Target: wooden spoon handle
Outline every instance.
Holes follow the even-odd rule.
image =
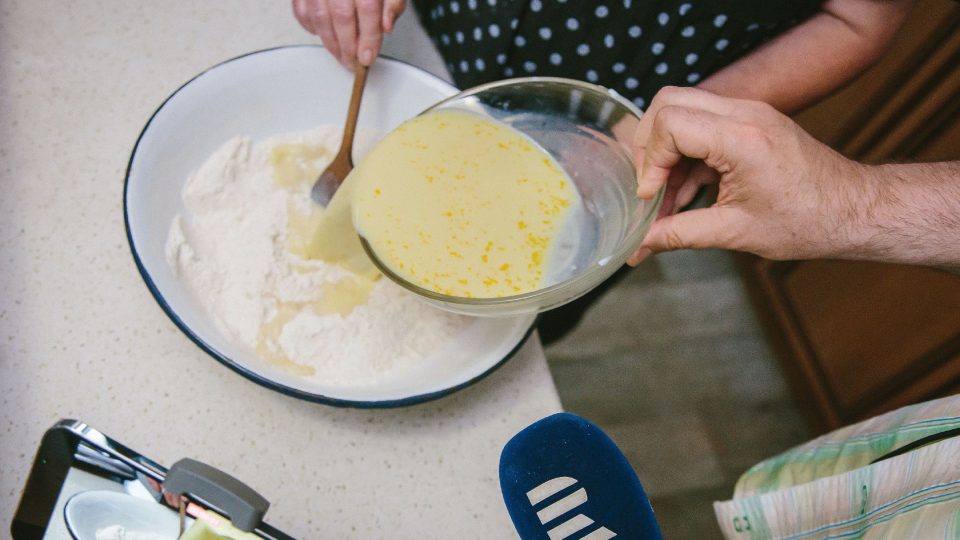
[[[364,87],[367,76],[368,66],[360,64],[355,69],[355,76],[349,104],[342,142],[340,147],[339,154],[351,155],[352,146]]]

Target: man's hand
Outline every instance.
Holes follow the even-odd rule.
[[[715,183],[719,180],[718,174],[701,160],[685,158],[671,168],[671,172],[666,183],[666,188],[658,217],[669,216],[681,210],[692,202],[702,186]],[[654,121],[660,109],[665,105],[666,100],[655,98],[640,119],[639,125],[635,132],[633,143],[635,148],[641,149],[646,147],[648,139],[652,133]]]
[[[637,195],[647,199],[672,179],[687,179],[676,187],[678,198],[699,186],[699,182],[686,173],[691,159],[700,161],[720,176],[717,202],[711,208],[697,209],[657,219],[640,248],[628,261],[634,265],[652,252],[688,248],[722,248],[752,252],[772,259],[787,259],[843,256],[863,241],[864,225],[881,194],[864,166],[846,159],[805,133],[801,128],[767,104],[721,97],[698,89],[665,87],[654,99],[645,119],[650,129],[636,155],[641,164]]]
[[[319,36],[326,47],[340,62],[351,69],[359,63],[365,65],[370,65],[379,53],[384,32],[392,32],[396,20],[402,13],[405,8],[405,0],[293,0],[293,10],[296,18],[307,31]]]

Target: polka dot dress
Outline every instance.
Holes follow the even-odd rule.
[[[660,87],[668,85],[693,85],[815,12],[821,2],[797,0],[787,3],[760,0],[729,2],[718,0],[683,1],[625,0],[582,1],[575,0],[413,0],[421,21],[441,53],[457,85],[464,88],[499,79],[536,75],[566,77],[597,83],[616,90],[643,109]]]

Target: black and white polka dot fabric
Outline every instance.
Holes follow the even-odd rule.
[[[816,11],[820,1],[772,2],[768,0],[725,2],[720,0],[682,1],[622,0],[599,1],[557,0],[413,0],[421,21],[441,53],[457,85],[464,88],[499,79],[534,75],[567,77],[597,83],[616,90],[643,109],[659,88],[668,85],[693,85]]]

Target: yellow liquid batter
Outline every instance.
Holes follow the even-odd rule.
[[[439,111],[414,118],[387,135],[359,164],[343,187],[352,190],[353,222],[379,258],[390,270],[420,287],[451,296],[479,298],[505,297],[541,289],[558,232],[580,200],[574,185],[552,157],[524,135],[507,126],[474,114],[458,111]]]
[[[350,220],[350,187],[345,184],[326,208],[313,204],[303,207],[290,203],[287,209],[287,248],[291,253],[307,259],[318,259],[343,266],[355,274],[354,278],[345,278],[325,286],[321,301],[308,304],[319,315],[334,313],[346,316],[356,307],[365,304],[380,274],[363,251]],[[269,155],[275,187],[286,189],[299,189],[310,188],[323,170],[321,166],[334,157],[332,151],[321,146],[298,144],[281,144],[274,147]],[[261,331],[260,344],[278,338],[283,326],[306,304],[299,303],[289,306],[280,306],[279,312]],[[277,357],[267,351],[259,351],[263,357]]]

